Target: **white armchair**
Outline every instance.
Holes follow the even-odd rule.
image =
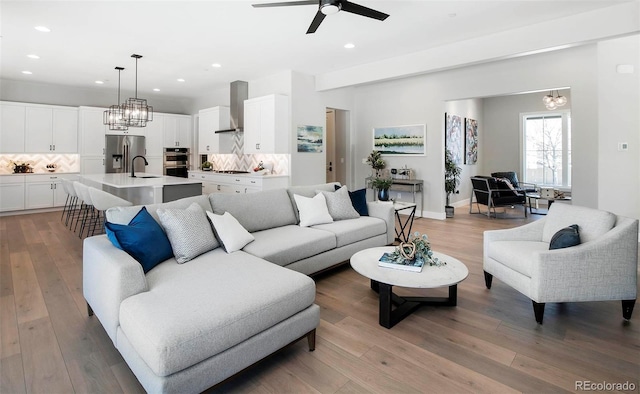
[[[490,290],[494,276],[532,300],[536,321],[542,325],[545,302],[569,302],[622,300],[623,319],[630,320],[637,296],[638,256],[638,220],[620,216],[604,211],[565,204],[553,204],[545,218],[517,228],[484,232],[483,264],[486,287]],[[549,242],[557,230],[577,223],[582,244],[562,249],[549,250]]]

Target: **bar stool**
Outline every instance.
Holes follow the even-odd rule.
[[[88,186],[85,185],[79,182],[75,181],[73,184],[75,189],[78,196],[82,201],[80,212],[80,216],[82,216],[79,234],[79,238],[82,238],[85,227],[88,233],[87,221],[91,222],[95,215],[95,210],[92,204],[90,196],[88,190]],[[76,222],[74,227],[74,231],[76,230],[79,222],[80,222],[80,217]]]
[[[88,187],[88,191],[94,208],[98,211],[90,234],[94,236],[97,223],[101,220],[102,222],[102,228],[104,232],[105,213],[107,209],[120,206],[129,206],[134,205],[128,201],[107,192],[92,187]]]
[[[65,218],[65,226],[69,226],[69,219],[71,219],[71,227],[73,224],[73,219],[77,216],[76,213],[78,198],[77,194],[73,185],[72,181],[63,178],[61,181],[64,190],[67,195],[66,201],[63,210],[62,214],[61,219]]]

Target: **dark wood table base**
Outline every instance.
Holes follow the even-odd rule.
[[[384,327],[389,329],[409,315],[421,306],[457,306],[457,283],[449,287],[449,297],[402,297],[397,295],[392,292],[392,285],[387,284],[371,280],[371,287],[375,292],[379,294],[379,324]]]

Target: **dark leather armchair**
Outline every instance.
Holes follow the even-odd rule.
[[[524,191],[509,187],[509,185],[500,178],[483,176],[476,176],[471,178],[473,188],[470,200],[470,213],[483,213],[480,208],[480,205],[487,205],[487,210],[486,215],[489,217],[496,216],[496,207],[511,207],[517,205],[522,205],[524,209],[524,216],[527,217],[526,200],[526,195]],[[474,195],[478,212],[473,212]]]

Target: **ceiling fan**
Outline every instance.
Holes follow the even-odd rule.
[[[300,5],[318,5],[318,10],[313,20],[306,33],[308,34],[315,33],[321,23],[324,19],[326,15],[334,14],[340,11],[343,11],[371,18],[384,21],[389,15],[354,3],[346,0],[303,0],[301,1],[296,1],[272,3],[253,4],[252,6],[257,8],[264,7],[299,6]]]

